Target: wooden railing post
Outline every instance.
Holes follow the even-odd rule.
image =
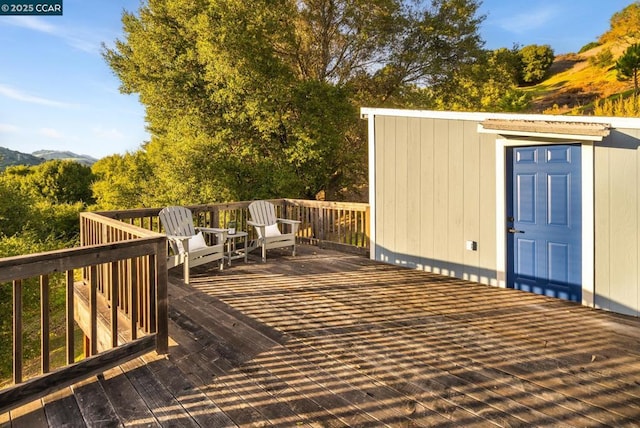
[[[13,360],[13,379],[15,384],[22,382],[22,371],[23,367],[22,360],[23,360],[22,319],[23,310],[22,303],[22,282],[20,279],[13,281]]]
[[[167,241],[164,241],[157,245],[155,260],[155,277],[156,299],[156,352],[159,354],[168,354],[168,276],[166,256]]]
[[[367,205],[365,212],[365,246],[366,248],[370,248],[370,234],[371,220],[370,205]]]
[[[41,373],[48,373],[50,370],[50,322],[49,310],[50,302],[50,298],[49,294],[50,290],[49,283],[49,275],[40,275],[41,302],[40,304],[41,316]]]
[[[66,364],[69,365],[73,363],[75,359],[74,313],[74,270],[70,270],[66,272]]]

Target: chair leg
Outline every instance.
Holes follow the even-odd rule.
[[[262,262],[265,263],[266,261],[266,245],[264,242],[262,245]]]
[[[294,256],[295,258],[296,254],[296,246],[294,242],[292,250],[292,256]]]
[[[183,267],[183,274],[185,286],[189,284],[190,277],[189,279],[189,259],[188,255],[185,255]]]

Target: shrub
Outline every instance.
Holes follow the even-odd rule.
[[[578,53],[582,53],[592,49],[596,47],[600,46],[600,43],[596,41],[594,41],[586,44],[580,49]]]
[[[521,77],[522,81],[519,83],[526,84],[534,84],[543,80],[555,57],[553,49],[548,45],[529,45],[524,47],[519,51],[522,61],[522,70]]]
[[[613,64],[613,55],[610,49],[604,49],[596,55],[589,57],[589,65],[600,68],[606,68]]]
[[[599,116],[630,117],[635,117],[640,116],[640,104],[635,97],[624,98],[620,97],[616,99],[599,100],[595,103],[594,110],[594,115]]]

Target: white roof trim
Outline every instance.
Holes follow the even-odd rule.
[[[410,110],[396,109],[374,108],[362,107],[360,115],[364,118],[370,115],[377,116],[389,116],[408,117],[462,120],[481,122],[487,119],[520,120],[528,120],[533,121],[537,120],[546,121],[577,122],[586,122],[607,124],[614,128],[619,128],[640,129],[640,118],[607,117],[595,116],[565,116],[559,115],[525,114],[501,113],[473,112],[464,112],[421,110]]]

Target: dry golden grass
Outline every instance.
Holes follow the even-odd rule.
[[[549,77],[541,83],[523,89],[532,93],[533,99],[530,112],[535,113],[568,114],[592,114],[595,100],[608,98],[614,95],[629,91],[634,85],[630,82],[616,80],[615,61],[624,51],[624,46],[608,43],[579,54],[574,53],[557,56],[549,72]],[[613,55],[613,59],[609,65],[603,67],[594,64],[590,58],[594,58],[608,48]]]

